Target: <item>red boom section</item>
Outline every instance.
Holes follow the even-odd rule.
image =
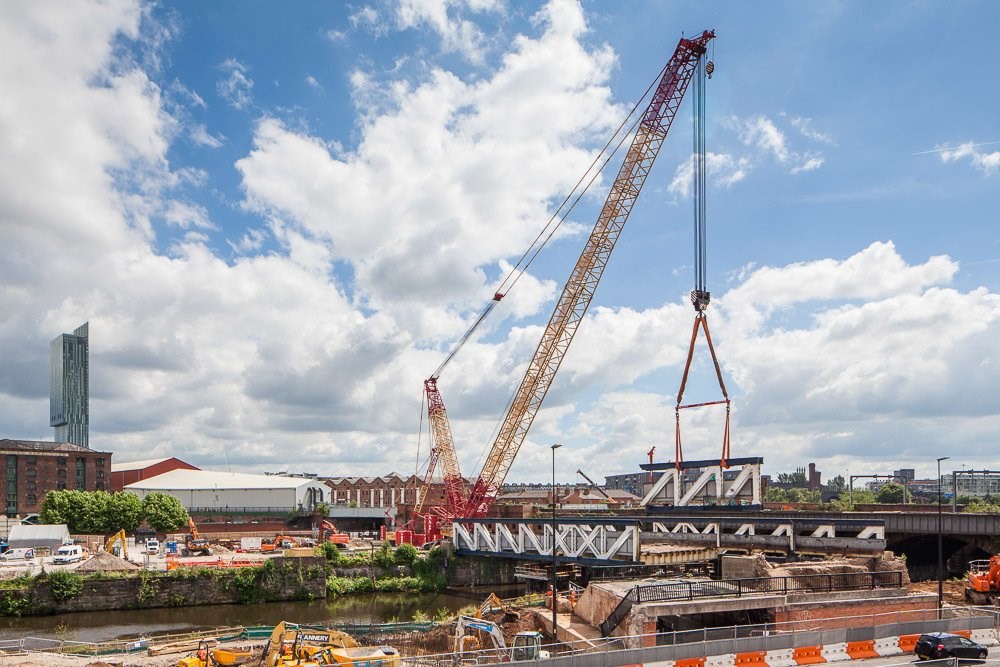
[[[437,377],[431,377],[424,382],[427,401],[428,417],[433,438],[433,453],[443,466],[446,503],[445,510],[451,517],[459,516],[466,504],[465,495],[465,483],[460,470],[449,421],[443,400],[437,386]],[[428,486],[431,480],[427,480]]]
[[[485,462],[481,473],[474,485],[464,512],[465,518],[483,517],[492,505],[538,411],[584,315],[587,310],[610,255],[673,121],[698,61],[706,52],[706,46],[715,33],[706,31],[694,39],[681,39],[653,94],[591,234],[567,282]]]

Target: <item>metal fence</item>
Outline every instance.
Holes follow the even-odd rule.
[[[616,608],[600,626],[602,635],[608,637],[626,617],[634,604],[642,603],[680,601],[711,597],[738,597],[763,594],[784,595],[795,592],[828,592],[902,587],[902,571],[794,575],[789,576],[723,580],[680,580],[662,583],[636,586],[629,590]]]

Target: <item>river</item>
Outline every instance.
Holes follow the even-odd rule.
[[[412,620],[415,613],[420,612],[431,618],[443,608],[453,613],[466,606],[480,602],[487,593],[472,591],[451,591],[442,593],[419,594],[409,593],[380,593],[376,595],[347,596],[327,601],[270,603],[250,605],[219,605],[173,608],[94,612],[17,618],[13,617],[0,617],[0,640],[33,637],[88,642],[99,642],[157,634],[176,633],[220,627],[274,625],[282,621],[301,623],[374,623]]]

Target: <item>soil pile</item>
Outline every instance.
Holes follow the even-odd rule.
[[[75,570],[79,572],[119,571],[136,570],[141,568],[137,565],[106,552],[97,552],[89,559],[80,564]]]

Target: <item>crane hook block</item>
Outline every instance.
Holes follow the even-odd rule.
[[[714,71],[714,62],[712,61],[708,61],[706,65],[706,73],[708,78],[711,79]]]
[[[693,290],[690,295],[691,301],[696,311],[701,312],[707,310],[711,297],[710,292],[701,290]]]

